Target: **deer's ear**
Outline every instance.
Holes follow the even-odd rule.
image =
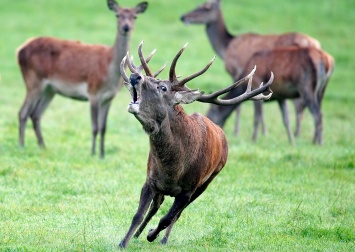
[[[108,7],[109,9],[115,12],[119,9],[119,7],[118,3],[114,0],[109,0],[107,1]]]
[[[179,91],[175,93],[174,98],[174,102],[178,104],[182,103],[186,104],[191,103],[198,99],[199,97],[203,95],[204,92],[203,91],[195,90],[190,90],[188,91]]]
[[[140,3],[135,7],[137,15],[139,13],[141,13],[145,12],[146,8],[147,10],[148,3],[146,2],[142,2]]]

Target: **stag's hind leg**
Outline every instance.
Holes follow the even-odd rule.
[[[148,223],[151,219],[156,213],[160,207],[164,200],[164,195],[162,194],[156,194],[150,207],[149,211],[146,216],[143,222],[139,227],[135,234],[134,235],[135,238],[138,238]]]
[[[189,204],[191,197],[191,193],[182,193],[175,197],[174,203],[166,215],[160,220],[158,225],[156,229],[152,230],[148,233],[147,240],[150,242],[154,241],[162,230],[166,229],[169,226],[176,221],[176,220],[181,213],[184,208]]]
[[[185,207],[185,208],[189,205],[203,193],[211,182],[219,172],[219,171],[211,175],[211,177],[202,185],[198,188],[196,190],[193,195],[192,195],[190,200],[186,206]],[[172,229],[174,225],[179,218],[183,210],[181,210],[174,220],[172,222],[167,228],[164,236],[160,241],[161,244],[166,244],[170,235]]]

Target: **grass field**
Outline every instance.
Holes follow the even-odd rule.
[[[294,31],[306,33],[320,40],[324,49],[335,57],[336,67],[323,101],[324,145],[320,147],[311,144],[314,126],[309,111],[305,113],[301,138],[297,139],[295,148],[289,145],[277,104],[272,103],[265,105],[266,121],[269,132],[267,136],[260,136],[256,144],[251,142],[253,110],[251,102],[246,102],[243,108],[240,137],[233,136],[234,115],[227,123],[225,129],[231,150],[226,167],[200,198],[184,211],[173,231],[167,246],[146,242],[146,229],[139,239],[131,239],[128,251],[355,251],[355,105],[355,50],[354,35],[355,13],[354,2],[349,0],[299,1],[284,0],[274,1],[223,0],[223,10],[228,29],[234,34],[246,32],[275,33]],[[15,57],[16,48],[29,38],[44,35],[109,45],[114,41],[116,24],[114,14],[107,9],[105,1],[35,0],[17,1],[0,1],[0,173],[0,251],[114,251],[127,230],[137,206],[141,187],[145,179],[148,139],[138,122],[125,110],[130,99],[128,92],[123,89],[114,100],[109,116],[106,137],[106,156],[104,160],[90,156],[91,130],[90,125],[89,104],[57,96],[43,116],[42,127],[47,149],[39,150],[30,121],[27,126],[25,148],[18,147],[18,127],[17,114],[25,96],[25,88]],[[178,74],[184,76],[201,69],[214,55],[202,26],[185,26],[179,20],[180,16],[203,2],[186,0],[176,1],[152,0],[146,13],[138,17],[130,46],[134,55],[140,41],[145,40],[144,51],[158,50],[149,66],[156,70],[166,61],[170,62],[182,45],[189,44],[177,67]],[[191,82],[188,86],[210,91],[232,83],[221,62],[217,59],[207,73]],[[147,227],[155,227],[172,202],[169,198]],[[206,113],[209,105],[196,103],[184,106],[188,112]],[[118,2],[124,6],[132,6],[139,2],[125,0]],[[168,78],[166,69],[161,76]],[[291,119],[294,125],[294,113]]]

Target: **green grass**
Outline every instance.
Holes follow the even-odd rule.
[[[266,121],[269,132],[267,136],[261,136],[256,144],[251,142],[253,108],[249,101],[243,105],[240,137],[232,135],[234,116],[228,121],[225,129],[230,147],[228,163],[222,172],[199,199],[186,209],[173,230],[167,247],[145,241],[146,230],[139,239],[132,239],[129,245],[131,251],[355,251],[355,119],[354,112],[355,47],[353,29],[355,10],[352,1],[345,0],[333,1],[276,1],[223,0],[223,9],[229,30],[234,34],[244,32],[275,33],[294,31],[306,33],[320,40],[324,49],[335,57],[336,67],[323,101],[324,129],[324,146],[318,147],[311,144],[314,126],[309,112],[305,114],[302,137],[296,140],[296,147],[289,146],[277,104],[273,103],[265,105]],[[31,123],[27,124],[25,149],[19,148],[17,114],[25,96],[25,87],[15,59],[15,49],[30,37],[45,35],[94,43],[112,44],[115,34],[115,16],[107,9],[105,1],[33,0],[0,2],[0,139],[0,251],[114,251],[127,230],[137,206],[141,187],[145,179],[148,139],[138,122],[125,110],[130,99],[127,90],[122,90],[113,102],[109,116],[106,138],[106,156],[104,160],[90,156],[91,133],[88,103],[79,102],[57,96],[43,116],[42,125],[47,150],[38,149]],[[147,12],[139,16],[131,42],[133,55],[140,40],[145,40],[144,49],[146,53],[157,47],[157,51],[150,65],[156,70],[166,61],[170,62],[175,54],[186,41],[190,43],[178,65],[178,74],[185,76],[203,67],[214,55],[202,26],[183,26],[178,17],[203,1],[171,1],[155,0],[150,2]],[[207,73],[192,82],[189,86],[211,91],[231,83],[230,78],[224,70],[221,60],[217,59]],[[153,228],[168,209],[172,200],[168,199],[148,226]],[[194,103],[185,107],[187,111],[205,113],[209,107],[205,104]],[[133,6],[132,0],[119,1],[121,5]],[[161,76],[167,76],[167,70]]]

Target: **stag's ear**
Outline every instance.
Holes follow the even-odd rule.
[[[109,9],[115,12],[118,12],[116,11],[120,8],[119,7],[118,3],[114,0],[107,0],[107,4]]]
[[[145,12],[146,8],[147,10],[148,3],[146,2],[142,2],[140,3],[135,7],[136,11],[137,14]]]
[[[203,91],[195,90],[191,90],[187,91],[179,91],[175,93],[174,98],[174,102],[177,104],[183,103],[186,104],[194,102],[196,100],[203,95],[204,92]]]

